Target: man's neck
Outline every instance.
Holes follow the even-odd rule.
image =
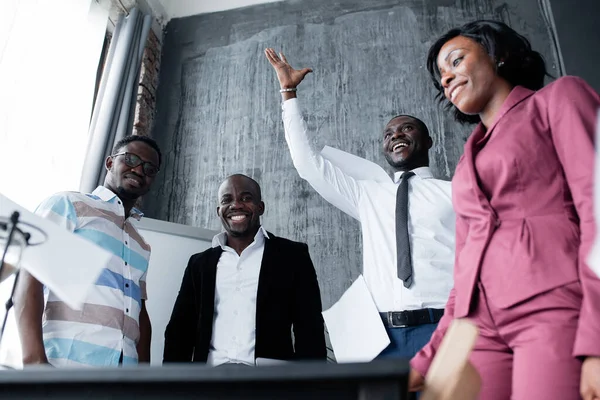
[[[234,250],[239,255],[254,241],[258,230],[257,230],[252,233],[248,233],[247,235],[241,236],[234,236],[226,233],[226,244]]]
[[[136,200],[122,200],[124,209],[125,218],[129,217],[130,214],[135,205]]]
[[[395,173],[397,173],[402,172],[402,173],[414,170],[418,168],[426,167],[430,166],[428,164],[424,164],[422,165],[410,166],[404,167],[400,167],[395,169]]]
[[[110,186],[105,183],[104,186],[105,187],[115,194],[119,200],[121,200],[124,210],[125,218],[129,217],[131,211],[134,207],[136,202],[137,202],[138,198],[132,199],[125,199],[120,196],[117,189]]]

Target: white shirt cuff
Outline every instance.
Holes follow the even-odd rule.
[[[297,98],[294,98],[286,100],[282,103],[282,109],[284,113],[289,114],[301,114],[300,107],[299,103]]]

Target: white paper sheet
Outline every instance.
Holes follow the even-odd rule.
[[[362,275],[361,274],[350,287],[331,308],[322,313],[327,327],[335,356],[338,363],[357,362],[370,362],[389,345],[390,341],[380,316]]]
[[[20,268],[25,269],[46,286],[55,294],[72,308],[80,309],[83,304],[88,292],[96,281],[103,268],[107,266],[112,255],[97,245],[70,232],[50,221],[42,218],[32,213],[0,194],[0,217],[8,219],[15,210],[20,213],[19,221],[28,223],[42,230],[46,235],[46,240],[43,244],[27,247],[22,254]],[[30,230],[24,225],[22,229],[33,234],[31,242],[39,241],[40,237],[34,230]]]
[[[594,209],[596,226],[600,226],[600,147],[600,109],[597,116],[596,135],[595,139],[596,147],[596,151],[594,175]],[[595,240],[587,260],[591,269],[600,277],[600,234],[596,234]]]

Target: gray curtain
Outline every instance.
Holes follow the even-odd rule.
[[[89,128],[89,140],[80,183],[80,191],[87,193],[92,192],[98,185],[102,184],[105,176],[104,161],[111,151],[114,144],[127,135],[131,134],[136,100],[140,69],[143,53],[151,25],[151,16],[142,14],[138,9],[134,7],[127,16],[121,15],[115,28],[107,56]]]

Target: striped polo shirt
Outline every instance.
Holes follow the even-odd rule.
[[[134,208],[126,219],[122,201],[112,191],[100,185],[92,194],[73,192],[61,192],[45,200],[36,210],[36,214],[53,221],[68,230],[93,242],[113,254],[108,266],[101,273],[81,310],[73,310],[51,292],[45,289],[45,308],[43,318],[43,337],[47,357],[50,363],[56,366],[117,366],[122,353],[124,364],[136,364],[138,359],[136,345],[139,339],[139,317],[142,301],[147,299],[145,283],[150,253],[150,247],[140,235],[129,218],[141,219],[142,213]]]

